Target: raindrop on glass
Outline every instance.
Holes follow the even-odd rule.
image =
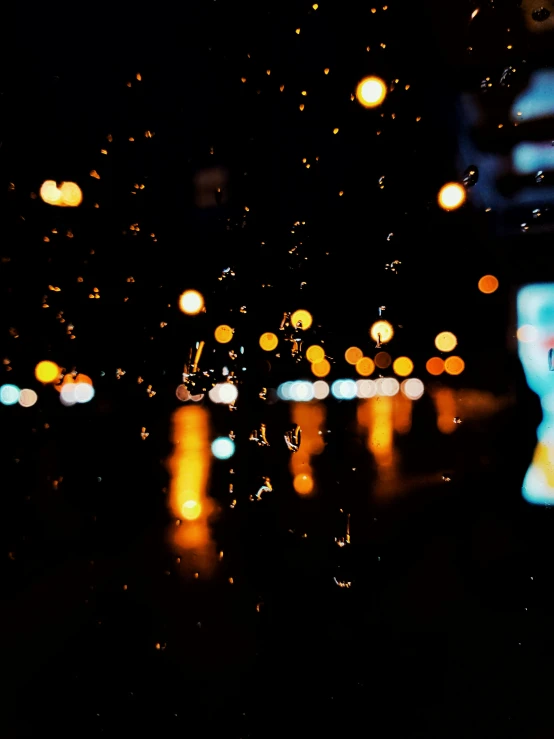
[[[549,9],[544,7],[535,8],[532,12],[532,19],[537,22],[542,22],[548,19],[551,13]]]
[[[298,452],[301,442],[301,428],[297,425],[292,429],[286,432],[284,435],[285,442],[289,451],[294,452]]]
[[[512,66],[509,66],[504,69],[500,78],[500,83],[502,86],[509,87],[511,83],[516,72],[516,68]]]
[[[527,223],[522,223],[520,226],[521,231],[523,232],[527,232],[529,229],[529,227]]]
[[[540,171],[538,171],[535,176],[535,182],[537,183],[541,183],[544,179],[544,174],[542,170]]]
[[[542,215],[542,211],[538,208],[537,208],[532,211],[533,218],[537,219],[538,218]]]
[[[457,424],[461,424],[462,422],[461,418],[457,417],[454,417],[453,420],[454,423]]]
[[[550,348],[548,354],[548,363],[549,369],[550,371],[554,371],[554,348]]]
[[[465,187],[473,187],[477,182],[479,177],[479,173],[478,168],[474,165],[469,165],[466,169],[463,175],[463,183]]]

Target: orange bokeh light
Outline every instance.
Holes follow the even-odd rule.
[[[222,344],[229,343],[232,339],[234,334],[233,330],[230,326],[226,325],[219,325],[215,330],[214,335],[217,342]]]
[[[294,328],[300,323],[302,330],[306,330],[312,325],[313,319],[311,314],[307,311],[302,309],[294,312],[291,317],[291,323]]]
[[[266,332],[260,336],[259,344],[261,348],[265,351],[272,351],[277,347],[278,343],[278,337],[274,333],[270,332]]]
[[[445,364],[445,370],[448,374],[453,375],[459,375],[464,371],[465,367],[465,363],[460,357],[456,356],[451,356],[446,359]]]
[[[356,89],[356,98],[361,105],[367,108],[375,107],[381,104],[385,98],[387,91],[386,85],[383,80],[375,76],[370,76],[361,80]]]
[[[195,315],[201,312],[204,307],[204,299],[201,293],[195,290],[188,290],[181,294],[179,301],[179,307],[182,312],[189,315]]]
[[[302,474],[298,474],[294,477],[293,484],[294,490],[298,493],[304,495],[309,495],[313,491],[314,485],[312,476],[304,473],[300,473]]]
[[[495,276],[491,275],[486,275],[481,277],[478,283],[478,288],[482,293],[487,294],[492,294],[498,289],[499,285],[499,281]]]
[[[311,368],[313,373],[316,377],[324,377],[328,375],[331,369],[331,365],[327,359],[323,359],[322,361],[311,364]]]
[[[439,357],[432,357],[427,361],[426,365],[426,369],[428,373],[434,376],[437,376],[441,374],[445,371],[445,363],[443,359]]]
[[[373,340],[381,343],[385,343],[391,340],[394,334],[394,330],[392,326],[389,322],[384,320],[381,320],[376,322],[371,326],[370,330],[370,334]]]
[[[356,365],[358,361],[363,358],[363,354],[362,350],[357,347],[352,346],[348,348],[345,353],[345,358],[347,362],[352,365]]]
[[[373,372],[375,368],[375,363],[371,358],[367,357],[363,357],[356,362],[356,370],[358,374],[364,377],[370,376]]]
[[[460,207],[466,201],[466,192],[463,186],[456,182],[452,182],[444,185],[440,190],[438,196],[438,202],[441,208],[448,211],[454,210]]]

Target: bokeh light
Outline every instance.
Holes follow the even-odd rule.
[[[317,363],[322,361],[325,357],[325,353],[324,349],[320,346],[316,345],[312,345],[307,349],[306,353],[306,357],[310,363]]]
[[[289,391],[291,400],[293,401],[300,402],[311,401],[314,396],[313,384],[309,381],[297,381],[292,383]]]
[[[370,76],[361,80],[356,89],[356,98],[361,105],[367,108],[375,107],[381,104],[385,98],[387,90],[386,85],[383,80],[375,76]]]
[[[352,346],[348,348],[345,353],[345,358],[347,362],[352,365],[356,365],[358,361],[363,358],[363,354],[362,350],[357,347]]]
[[[402,356],[395,359],[393,363],[393,370],[398,376],[405,377],[409,376],[412,372],[414,368],[413,362],[410,358]]]
[[[304,473],[302,473],[295,476],[293,482],[293,486],[295,491],[299,494],[309,495],[313,490],[314,484],[312,476]]]
[[[93,387],[90,383],[78,381],[73,386],[75,401],[78,403],[85,403],[90,402],[94,396],[95,392]]]
[[[230,405],[230,404],[234,403],[238,396],[238,390],[236,386],[229,382],[216,384],[209,392],[209,396],[212,402]]]
[[[478,288],[482,293],[487,294],[492,294],[498,289],[499,285],[499,281],[495,276],[491,275],[485,275],[481,277],[478,283]]]
[[[357,393],[357,387],[355,381],[351,380],[337,380],[332,383],[331,392],[334,397],[339,400],[350,400],[356,397]]]
[[[274,333],[270,332],[266,332],[261,335],[259,341],[260,347],[265,351],[272,351],[277,347],[278,343],[278,337]]]
[[[375,368],[375,363],[371,358],[367,357],[363,357],[356,362],[356,370],[358,374],[364,377],[370,376],[373,372]]]
[[[452,182],[444,185],[440,190],[438,196],[438,202],[441,208],[448,211],[456,209],[463,205],[466,199],[466,192],[464,187],[458,183]]]
[[[183,518],[190,521],[198,519],[201,513],[202,508],[200,503],[196,500],[191,499],[184,502],[182,508],[182,514]]]
[[[311,367],[313,374],[317,377],[326,377],[329,373],[331,369],[331,365],[327,359],[323,359],[322,361],[312,364]]]
[[[48,360],[45,360],[38,363],[35,368],[35,376],[41,383],[46,384],[54,382],[59,378],[60,373],[60,369],[56,363]]]
[[[303,331],[311,327],[313,320],[312,315],[308,311],[300,309],[292,313],[291,319],[291,323],[294,328],[300,323]]]
[[[370,330],[370,334],[373,340],[379,343],[385,343],[391,340],[394,334],[394,331],[392,326],[389,322],[384,320],[381,320],[376,322],[372,325]]]
[[[389,377],[385,378],[378,378],[375,383],[376,385],[376,394],[382,396],[391,397],[395,395],[399,392],[400,386],[399,382],[396,378]]]
[[[212,443],[211,448],[213,456],[220,460],[226,460],[232,457],[235,451],[235,445],[233,440],[228,437],[217,437]]]
[[[538,337],[538,331],[536,327],[530,324],[526,324],[517,329],[517,336],[518,340],[524,343],[531,343],[535,341]]]
[[[403,381],[401,385],[401,389],[405,396],[411,400],[416,400],[422,397],[424,390],[424,384],[420,379],[416,378],[410,378]]]
[[[457,338],[452,332],[445,331],[438,334],[435,339],[435,345],[438,350],[444,352],[450,352],[456,347],[457,343]]]
[[[232,340],[234,332],[230,326],[224,324],[220,325],[216,328],[214,333],[216,341],[223,344],[228,343]]]
[[[327,398],[329,394],[330,390],[329,386],[327,382],[323,380],[318,380],[313,383],[313,391],[315,399],[320,400]]]
[[[179,307],[182,312],[188,315],[195,315],[201,312],[204,306],[204,298],[197,290],[188,290],[181,294],[179,301]]]
[[[387,368],[392,364],[392,359],[389,353],[383,351],[377,353],[374,359],[375,364],[378,368],[383,369]]]
[[[465,367],[465,363],[461,357],[457,356],[451,356],[446,359],[445,364],[445,371],[450,375],[459,375],[464,371]]]
[[[25,388],[21,390],[19,397],[19,404],[23,407],[31,407],[37,403],[38,397],[37,393],[34,390]]]
[[[41,199],[46,203],[52,205],[62,205],[62,194],[55,181],[50,180],[46,180],[42,185],[39,192]]]
[[[81,204],[83,198],[81,189],[75,182],[63,182],[58,189],[56,182],[52,180],[46,180],[42,185],[39,192],[41,199],[46,203],[51,205],[71,207],[76,207]]]
[[[0,387],[0,403],[7,406],[14,405],[19,402],[20,394],[20,389],[16,385],[10,384],[5,384]]]
[[[376,385],[375,381],[367,379],[362,380],[356,380],[357,394],[357,398],[371,398],[375,396],[377,391]]]
[[[445,368],[443,359],[439,357],[432,357],[427,361],[426,365],[426,369],[428,373],[434,376],[438,376],[443,373]]]

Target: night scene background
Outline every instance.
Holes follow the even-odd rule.
[[[332,2],[253,3],[199,0],[182,5],[18,6],[1,75],[0,158],[0,380],[4,682],[1,737],[142,735],[240,738],[326,734],[385,738],[554,737],[553,621],[554,441],[549,442],[548,405],[554,383],[554,219],[554,7],[551,0]],[[522,286],[547,284],[528,301],[536,319],[522,320]],[[538,493],[525,487],[531,463],[543,481]]]

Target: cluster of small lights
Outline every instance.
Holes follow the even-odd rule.
[[[350,379],[337,379],[330,385],[321,379],[313,383],[309,381],[291,381],[281,384],[277,390],[278,397],[283,401],[305,402],[325,399],[330,393],[336,400],[348,400],[370,398],[377,396],[385,396],[392,397],[402,391],[405,396],[412,400],[418,400],[424,393],[424,384],[419,378],[409,378],[400,383],[396,378],[388,377],[375,380],[367,379],[354,380]]]

